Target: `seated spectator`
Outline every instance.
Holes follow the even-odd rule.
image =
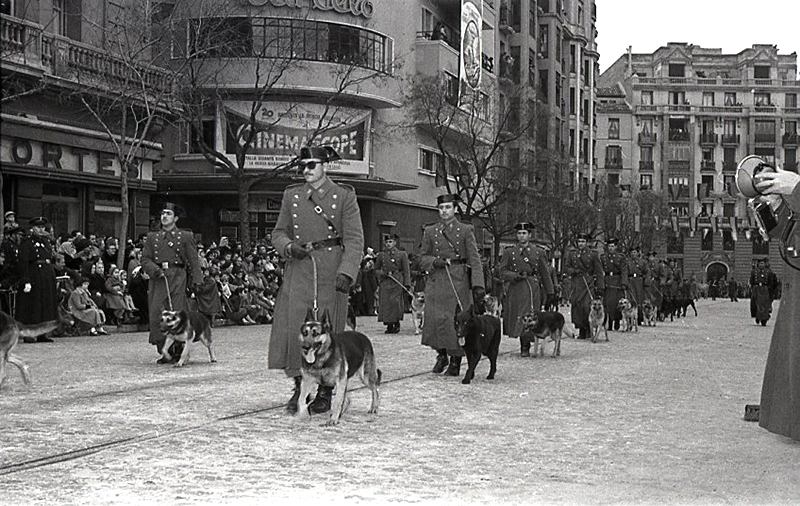
[[[116,239],[112,238],[107,238],[105,242],[105,248],[101,255],[101,259],[105,265],[109,266],[113,264],[117,265],[118,248],[118,244]]]
[[[246,296],[245,290],[248,290],[244,287],[236,287],[233,291],[228,301],[229,302],[230,312],[226,315],[228,319],[239,325],[252,324],[257,323],[250,316],[248,311],[249,307],[249,300]]]
[[[125,319],[125,312],[134,310],[131,308],[127,308],[124,295],[124,286],[120,277],[120,270],[113,264],[109,266],[109,271],[104,283],[103,297],[105,301],[105,307],[112,316],[112,324],[119,326]]]
[[[75,318],[80,321],[90,325],[90,335],[96,336],[100,334],[104,335],[108,334],[102,325],[106,320],[104,313],[99,309],[91,296],[89,287],[90,281],[87,277],[81,277],[79,286],[69,295],[68,306],[70,314]]]

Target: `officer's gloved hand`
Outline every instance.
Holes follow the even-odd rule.
[[[32,284],[30,283],[25,283],[24,287],[23,289],[24,293],[30,293],[32,289]]]
[[[165,277],[165,274],[163,270],[162,269],[158,269],[155,273],[155,278],[159,279]]]
[[[293,242],[289,244],[288,248],[290,256],[295,259],[301,259],[306,258],[309,254],[307,250],[299,244]]]
[[[514,277],[514,281],[520,281],[526,278],[525,277],[523,274],[519,273],[515,273]]]
[[[442,268],[446,267],[447,263],[444,259],[438,258],[436,258],[433,262],[433,267],[436,268]]]
[[[349,293],[350,288],[352,281],[346,274],[339,273],[336,278],[335,287],[336,291],[343,293]]]

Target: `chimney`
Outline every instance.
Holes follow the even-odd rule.
[[[627,51],[627,58],[628,64],[627,69],[628,75],[632,75],[632,46],[628,46]]]

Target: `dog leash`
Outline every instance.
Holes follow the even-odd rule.
[[[525,281],[529,289],[530,299],[530,305],[531,311],[538,311],[538,308],[535,308],[534,305],[533,288],[528,278],[526,276]]]
[[[386,276],[397,283],[403,290],[411,296],[414,297],[414,293],[409,290],[403,285],[394,277],[390,274],[387,274]]]
[[[451,274],[449,270],[449,265],[447,264],[444,266],[450,283],[457,301],[458,306],[460,311],[464,311],[464,308],[462,304],[458,293],[454,285]]]
[[[594,293],[593,292],[589,286],[587,281],[586,280],[585,276],[581,275],[582,279],[583,280],[588,292],[593,300],[595,299]]]
[[[313,255],[310,254],[308,255],[312,262],[313,280],[313,308],[312,308],[315,321],[319,321],[318,314],[318,281],[317,264],[316,260]]]
[[[167,298],[170,311],[174,311],[172,302],[169,283],[167,278],[165,274],[163,278],[165,283],[166,289]]]

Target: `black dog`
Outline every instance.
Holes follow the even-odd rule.
[[[693,298],[678,298],[674,300],[676,316],[681,316],[685,317],[687,315],[688,307],[691,307],[694,311],[696,317],[698,315],[696,307]],[[680,314],[682,309],[682,315]]]
[[[472,305],[466,310],[460,312],[457,306],[454,318],[454,325],[459,344],[464,349],[468,363],[468,368],[461,384],[469,384],[474,377],[475,369],[482,355],[488,357],[490,364],[490,369],[487,380],[494,379],[501,338],[501,327],[500,320],[494,316],[483,314],[478,314]]]

